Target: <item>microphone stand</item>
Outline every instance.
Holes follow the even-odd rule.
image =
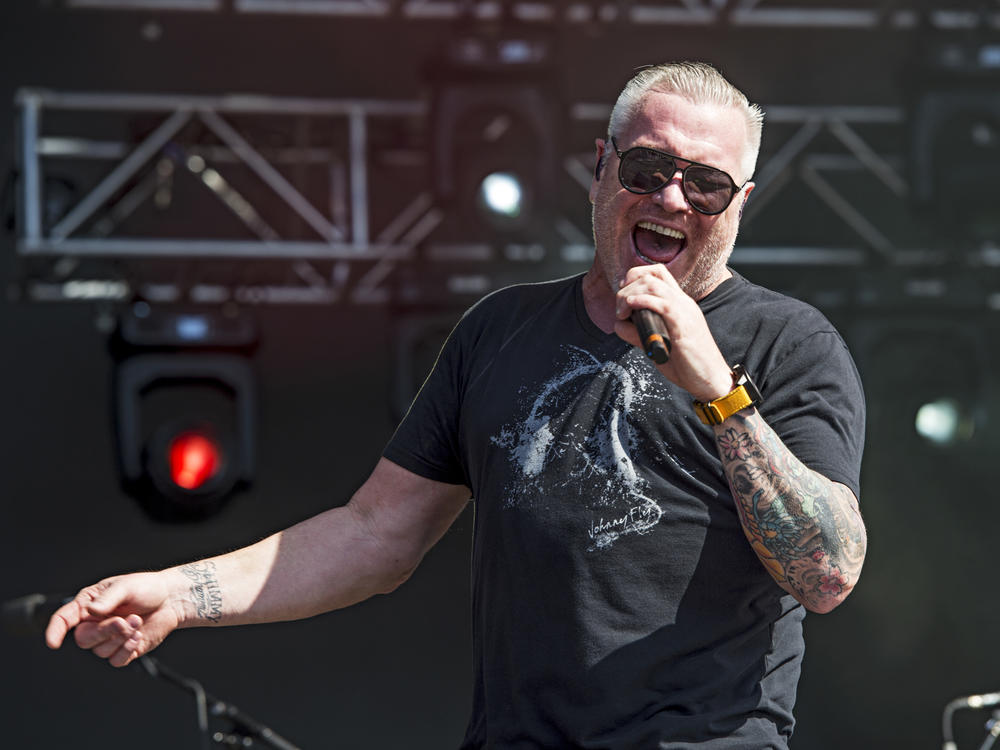
[[[943,750],[957,750],[957,745],[954,740],[953,729],[953,720],[954,714],[957,710],[971,708],[976,709],[1000,704],[1000,692],[965,696],[949,701],[943,710],[942,721]],[[986,724],[987,734],[979,750],[990,750],[1000,735],[1000,710],[994,710],[991,718]]]
[[[981,745],[980,750],[990,750],[1000,735],[1000,711],[994,711],[990,720],[986,723],[987,733],[986,737]]]
[[[201,750],[210,750],[212,743],[233,747],[253,747],[256,740],[265,746],[277,750],[302,750],[268,727],[258,722],[235,706],[207,693],[199,682],[191,678],[181,675],[163,665],[159,660],[147,655],[139,658],[139,663],[150,676],[162,679],[191,693],[195,699],[198,725],[201,735]],[[225,718],[231,724],[227,731],[216,731],[210,735],[209,716]]]

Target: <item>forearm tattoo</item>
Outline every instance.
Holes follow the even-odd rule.
[[[194,605],[196,617],[216,623],[221,620],[222,612],[222,591],[217,577],[216,564],[211,561],[186,564],[180,568],[183,573],[192,583],[188,591],[189,601]]]
[[[804,466],[755,411],[750,416],[736,415],[715,432],[725,472],[731,487],[744,531],[754,551],[776,581],[810,609],[829,610],[851,591],[858,579],[866,550],[866,533],[856,498],[846,487],[833,483]]]

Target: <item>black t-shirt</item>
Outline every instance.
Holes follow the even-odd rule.
[[[473,594],[474,696],[464,748],[686,748],[784,748],[792,732],[795,693],[804,648],[801,625],[805,610],[771,579],[745,540],[710,429],[698,422],[688,394],[665,379],[641,352],[595,326],[584,309],[581,276],[557,281],[511,287],[488,296],[467,313],[447,341],[432,372],[384,453],[388,459],[426,478],[469,486],[474,495]],[[858,375],[843,340],[821,314],[807,305],[758,286],[735,274],[699,303],[726,361],[744,364],[763,394],[762,415],[804,464],[857,492],[864,427],[863,395]]]

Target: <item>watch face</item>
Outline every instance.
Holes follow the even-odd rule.
[[[762,396],[755,383],[751,379],[749,374],[741,364],[738,364],[733,367],[733,371],[737,385],[744,387],[750,399],[750,403],[756,406],[762,402]]]

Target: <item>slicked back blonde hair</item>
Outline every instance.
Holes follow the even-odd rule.
[[[759,106],[750,102],[745,94],[728,81],[715,67],[703,62],[672,62],[644,68],[626,84],[613,108],[608,127],[608,139],[622,132],[641,109],[643,100],[650,91],[678,94],[697,104],[708,104],[735,108],[744,115],[748,134],[746,151],[740,164],[744,171],[742,177],[734,175],[734,179],[749,179],[754,171],[760,146],[764,113]]]

